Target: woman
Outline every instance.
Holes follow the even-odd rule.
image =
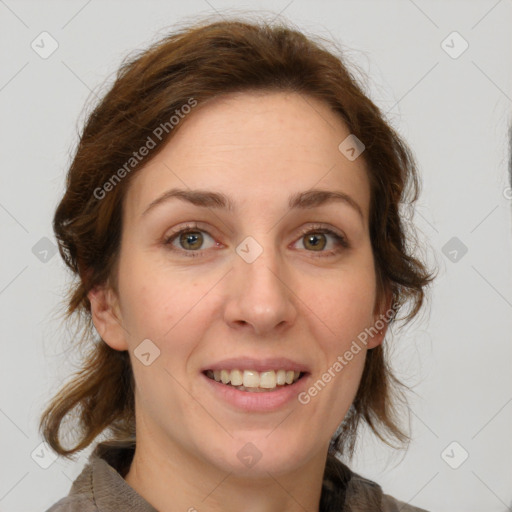
[[[91,351],[82,371],[59,393],[42,416],[41,427],[46,441],[60,454],[67,457],[87,447],[103,432],[108,440],[99,444],[69,493],[50,511],[299,510],[374,511],[419,510],[384,494],[378,485],[355,474],[334,455],[352,455],[358,425],[364,420],[383,441],[403,443],[408,439],[396,419],[397,382],[387,365],[382,346],[387,328],[402,304],[409,302],[408,319],[419,311],[430,276],[422,263],[409,254],[400,210],[409,187],[413,202],[418,190],[412,154],[361,89],[338,57],[291,28],[235,20],[194,25],[171,35],[123,65],[113,86],[89,117],[68,175],[67,188],[53,220],[63,258],[78,278],[69,300],[69,315],[82,314]],[[74,445],[61,444],[61,425],[71,412],[79,412]]]

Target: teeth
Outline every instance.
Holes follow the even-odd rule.
[[[246,387],[254,388],[259,387],[260,383],[260,377],[259,373],[255,371],[245,370],[244,369],[243,376],[243,386]]]
[[[230,382],[232,386],[239,386],[243,384],[243,377],[242,373],[238,370],[232,370],[230,376]]]
[[[274,389],[278,386],[290,385],[298,380],[301,372],[281,369],[277,371],[271,370],[262,372],[258,372],[253,370],[240,370],[236,369],[231,371],[222,369],[224,370],[207,371],[207,376],[218,382],[225,384],[229,384],[243,391],[258,391],[268,389]]]
[[[260,375],[260,380],[259,387],[269,389],[275,388],[277,380],[275,371],[268,371],[266,372],[262,372]]]

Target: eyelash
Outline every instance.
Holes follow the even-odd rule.
[[[331,229],[318,225],[314,225],[302,230],[300,234],[299,239],[308,234],[317,234],[319,233],[332,235],[338,245],[342,247],[341,249],[326,251],[322,251],[318,254],[314,254],[315,251],[306,251],[311,252],[313,257],[327,257],[336,255],[344,249],[348,249],[350,247],[348,242],[344,236]],[[191,223],[184,226],[179,230],[166,237],[163,242],[163,245],[170,248],[170,250],[183,253],[187,257],[197,257],[202,255],[206,250],[189,251],[182,249],[178,249],[172,246],[172,242],[182,234],[195,231],[206,233],[213,239],[213,238],[206,230],[202,229],[195,223]]]

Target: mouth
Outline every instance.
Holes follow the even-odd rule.
[[[209,369],[202,372],[206,377],[216,382],[237,390],[253,393],[272,392],[291,386],[304,377],[307,373],[299,370],[290,370],[282,369],[274,370],[258,371],[251,369]]]

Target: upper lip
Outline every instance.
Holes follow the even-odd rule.
[[[305,373],[309,373],[309,369],[306,365],[287,358],[261,358],[257,359],[249,357],[239,357],[235,358],[231,358],[212,363],[202,369],[203,372],[209,370],[252,370],[260,372],[273,370],[275,371],[279,370],[296,371]]]

